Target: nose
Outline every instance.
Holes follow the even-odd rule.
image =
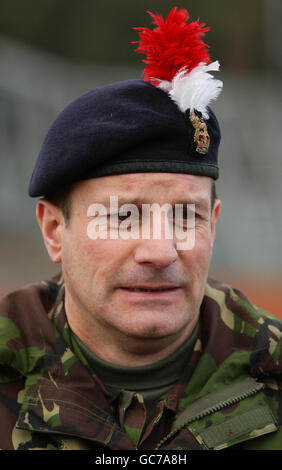
[[[164,268],[170,265],[175,262],[178,256],[174,241],[173,239],[162,239],[157,240],[151,239],[145,240],[141,240],[135,250],[134,257],[135,255],[135,261],[140,264],[146,263],[151,265],[158,269]]]

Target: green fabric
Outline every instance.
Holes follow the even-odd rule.
[[[142,396],[147,410],[146,426],[151,419],[155,404],[160,398],[164,396],[177,381],[182,374],[184,369],[188,362],[194,346],[199,330],[199,321],[191,335],[175,352],[162,360],[148,365],[131,367],[113,364],[102,359],[91,351],[80,339],[77,335],[73,335],[92,369],[102,381],[106,385],[123,393],[120,410],[118,410],[120,424],[123,429],[124,416],[136,393],[127,394],[128,391],[135,392]]]
[[[260,405],[241,413],[226,421],[209,427],[201,433],[201,437],[206,446],[210,449],[218,447],[220,444],[223,448],[227,446],[228,442],[233,441],[234,444],[237,438],[240,443],[243,436],[246,440],[249,437],[250,433],[254,433],[256,429],[259,432],[263,432],[263,428],[267,426],[273,426],[273,430],[277,429],[274,419],[267,405]]]

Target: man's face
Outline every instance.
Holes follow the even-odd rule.
[[[196,323],[205,288],[210,263],[215,225],[221,203],[217,200],[211,211],[211,178],[190,175],[163,173],[139,173],[110,176],[86,180],[78,183],[74,188],[71,197],[71,217],[70,224],[61,230],[61,250],[60,254],[66,289],[66,312],[71,323],[80,320],[96,330],[109,332],[114,336],[142,339],[184,338]],[[195,204],[195,244],[192,250],[177,250],[175,238],[170,239],[164,236],[163,229],[161,239],[122,239],[91,239],[87,234],[87,228],[90,220],[87,212],[90,205],[94,203],[101,203],[110,211],[110,196],[117,196],[122,203],[133,203],[141,208],[142,203],[162,205],[168,203],[172,206],[180,203]]]

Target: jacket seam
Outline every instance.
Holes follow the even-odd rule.
[[[75,411],[84,416],[91,417],[95,416],[100,422],[104,424],[109,426],[109,419],[110,417],[104,419],[104,418],[95,413],[95,411],[90,411],[79,406],[62,400],[52,399],[44,399],[44,401],[53,402],[57,402],[55,403],[62,404],[64,409]],[[30,406],[37,407],[38,405],[42,405],[42,402],[38,399],[34,399],[31,401],[29,401],[28,405]]]

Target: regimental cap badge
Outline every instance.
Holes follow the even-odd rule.
[[[195,113],[195,112],[191,112],[189,116],[190,121],[193,126],[195,130],[194,137],[194,142],[196,146],[196,152],[203,156],[207,154],[209,149],[210,141],[210,137],[208,133],[207,126],[202,116]]]
[[[200,156],[207,155],[210,144],[210,138],[205,120],[209,119],[208,104],[217,98],[223,87],[222,81],[215,79],[209,72],[219,70],[219,61],[211,62],[207,50],[209,46],[202,41],[202,37],[210,28],[198,21],[188,23],[189,15],[186,9],[177,10],[175,6],[170,12],[165,21],[161,16],[150,13],[156,26],[154,30],[140,27],[136,29],[140,37],[136,51],[147,56],[143,60],[146,64],[143,74],[145,80],[150,82],[155,86],[165,91],[183,113],[188,112],[190,122],[194,129],[194,141],[196,154]]]

